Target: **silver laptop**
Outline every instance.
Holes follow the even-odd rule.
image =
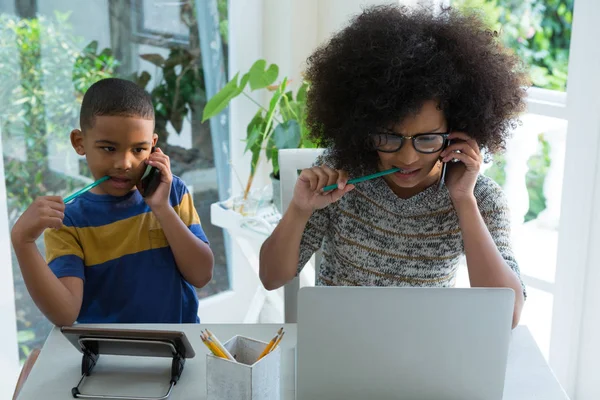
[[[301,400],[358,399],[362,400],[395,399],[426,400],[502,400],[515,294],[512,289],[496,288],[385,288],[363,287],[305,287],[299,290],[296,399]]]

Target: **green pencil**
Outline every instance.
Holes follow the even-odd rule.
[[[109,179],[109,176],[105,176],[74,193],[64,199],[65,204],[69,202],[77,197],[82,194],[97,186],[103,182]]]
[[[348,184],[353,184],[365,181],[376,178],[396,172],[397,172],[401,169],[398,168],[393,168],[388,170],[379,172],[369,175],[357,178],[351,179],[346,183]],[[333,190],[338,188],[338,184],[335,184],[324,187],[323,190],[324,192]]]

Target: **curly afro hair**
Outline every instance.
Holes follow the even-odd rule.
[[[408,115],[416,113],[427,100],[437,100],[452,130],[463,130],[476,140],[486,153],[492,154],[504,149],[506,139],[518,121],[518,115],[526,108],[524,99],[529,80],[520,59],[499,43],[497,32],[492,32],[475,13],[462,14],[451,8],[442,8],[436,13],[430,8],[409,9],[405,7],[389,5],[367,8],[326,44],[315,51],[307,61],[306,78],[311,84],[307,99],[307,123],[313,138],[320,146],[327,147],[334,167],[354,172],[375,168],[377,161],[377,154],[368,138],[375,132],[398,122]]]

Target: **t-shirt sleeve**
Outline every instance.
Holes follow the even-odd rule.
[[[44,233],[44,238],[46,261],[53,273],[59,278],[73,276],[85,280],[83,251],[75,228],[66,216],[63,225],[60,229],[46,229]]]
[[[201,225],[201,221],[193,203],[193,197],[184,183],[179,178],[173,177],[178,181],[174,182],[178,193],[179,204],[174,207],[176,211],[181,219],[194,235],[204,242],[210,244]]]
[[[498,249],[505,261],[514,272],[520,280],[525,299],[527,295],[526,288],[521,277],[519,266],[514,254],[511,241],[511,221],[510,212],[505,194],[499,185],[494,181],[486,177],[484,182],[476,187],[476,195],[480,212],[491,235]]]

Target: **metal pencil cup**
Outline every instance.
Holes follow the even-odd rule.
[[[258,358],[268,343],[241,336],[235,336],[223,345],[238,362],[234,362],[207,353],[206,368],[207,400],[280,400],[280,371],[281,351],[279,346],[257,362]]]

